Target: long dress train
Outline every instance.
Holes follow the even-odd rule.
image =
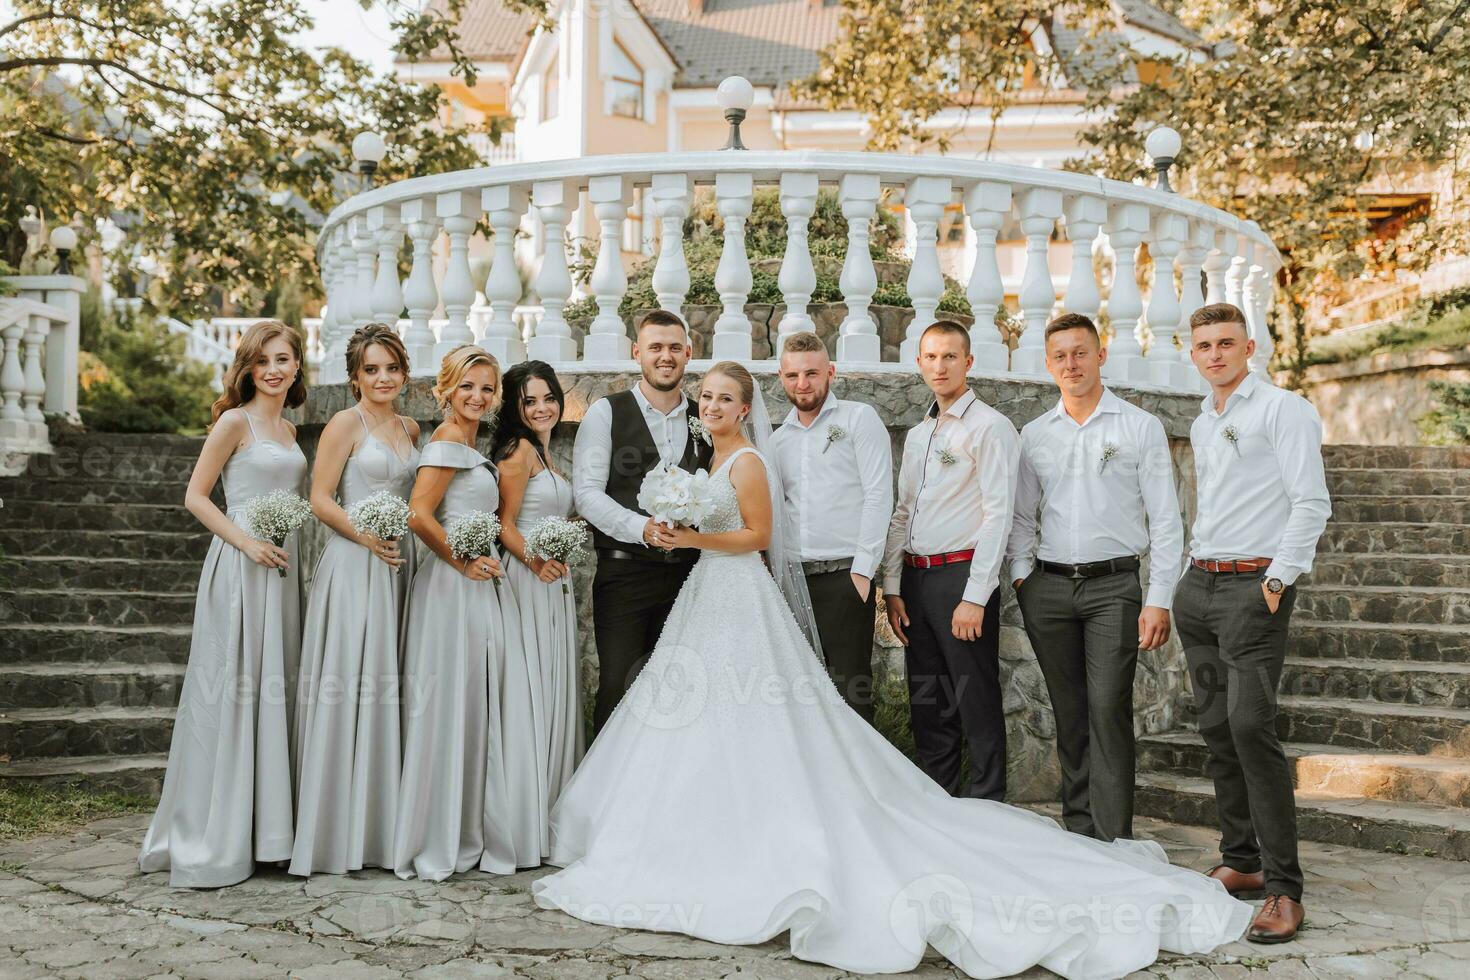
[[[930,944],[970,977],[1008,976],[1038,964],[1069,978],[1118,977],[1153,962],[1160,950],[1199,953],[1241,936],[1252,910],[1204,875],[1170,866],[1156,842],[1100,842],[1068,833],[1044,817],[996,802],[950,797],[844,703],[806,641],[759,555],[705,552],[691,573],[653,654],[552,811],[552,863],[565,869],[532,883],[536,903],[596,923],[685,934],[726,944],[757,944],[789,930],[792,954],[858,974],[913,970]],[[720,532],[743,527],[727,469],[738,453],[710,478],[717,504],[702,530]]]

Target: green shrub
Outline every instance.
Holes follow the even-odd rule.
[[[84,374],[78,404],[83,421],[93,430],[109,432],[198,432],[209,423],[209,410],[216,394],[211,387],[214,370],[184,357],[184,338],[171,335],[164,324],[149,316],[119,318],[100,314],[83,333],[91,333],[89,352],[99,364]]]
[[[1424,444],[1445,446],[1470,445],[1470,383],[1431,381],[1429,385],[1430,391],[1437,396],[1438,407],[1416,419]]]
[[[1412,309],[1396,320],[1372,329],[1355,333],[1336,333],[1315,338],[1309,343],[1305,365],[1339,363],[1373,355],[1470,344],[1470,288],[1454,290],[1419,300]]]

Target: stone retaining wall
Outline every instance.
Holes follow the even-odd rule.
[[[1010,798],[1019,801],[1054,799],[1060,782],[1054,751],[1054,722],[1044,682],[1024,632],[1013,596],[1005,587],[1001,642],[1002,678],[1008,733]],[[1178,728],[1186,717],[1185,665],[1178,643],[1172,640],[1162,651],[1140,655],[1135,692],[1135,728],[1143,734]],[[834,389],[839,397],[872,403],[893,437],[895,464],[899,458],[904,432],[920,419],[931,398],[918,375],[892,372],[839,374]],[[1198,396],[1166,394],[1153,389],[1115,389],[1122,397],[1160,416],[1170,439],[1187,526],[1193,517],[1193,472],[1187,429],[1198,410]],[[566,418],[553,442],[553,455],[561,472],[570,473],[570,455],[576,424],[594,400],[630,386],[637,376],[595,371],[563,376],[567,399]],[[1045,382],[981,377],[971,380],[978,397],[1007,415],[1018,428],[1056,404],[1056,388]],[[294,414],[300,426],[299,439],[308,457],[314,459],[316,439],[330,415],[352,404],[346,385],[313,387],[307,404]],[[589,566],[575,572],[582,642],[583,670],[587,691],[595,690],[597,667],[592,639]],[[422,423],[425,440],[438,418],[427,379],[415,379],[404,397],[402,410]],[[758,376],[772,419],[780,421],[790,409],[777,378],[772,375]],[[902,671],[902,651],[884,629],[875,647],[875,660],[883,670]],[[324,543],[326,530],[314,522],[306,560],[308,568]],[[685,388],[696,391],[697,373],[691,371]]]
[[[1428,384],[1432,380],[1470,383],[1470,346],[1376,355],[1338,364],[1318,365],[1308,368],[1303,379],[1303,391],[1319,411],[1324,427],[1324,442],[1331,444],[1382,445],[1417,445],[1422,442],[1416,420],[1436,406]]]

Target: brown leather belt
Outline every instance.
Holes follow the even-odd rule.
[[[970,549],[929,556],[904,555],[904,563],[913,568],[924,569],[973,560],[974,550]]]
[[[1216,560],[1191,558],[1191,564],[1195,567],[1213,573],[1251,573],[1265,571],[1272,562],[1272,558],[1260,557],[1258,558],[1231,560]]]

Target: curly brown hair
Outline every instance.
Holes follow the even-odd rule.
[[[280,337],[286,338],[298,363],[298,371],[286,393],[285,406],[289,408],[299,407],[306,399],[304,340],[299,332],[280,320],[261,320],[249,327],[242,336],[233,360],[222,381],[222,393],[212,405],[211,424],[218,421],[222,414],[251,400],[256,393],[252,370],[265,345]]]

